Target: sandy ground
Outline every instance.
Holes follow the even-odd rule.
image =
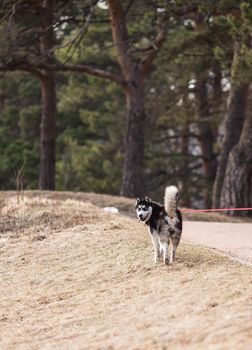
[[[252,338],[252,267],[239,264],[206,248],[182,243],[178,249],[177,260],[173,266],[168,267],[161,264],[154,264],[152,248],[146,227],[134,220],[118,215],[109,214],[92,204],[72,199],[35,198],[25,198],[18,206],[13,196],[1,201],[0,230],[0,350],[67,349],[136,349],[245,350],[251,350]],[[209,223],[200,223],[197,229],[208,235]],[[189,230],[189,221],[185,226],[185,231]]]
[[[184,223],[183,240],[189,242],[204,245],[216,249],[219,251],[246,262],[252,264],[252,223],[234,223],[202,222],[185,221]]]

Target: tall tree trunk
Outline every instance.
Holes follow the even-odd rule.
[[[44,72],[44,77],[41,81],[42,112],[41,116],[40,133],[40,189],[55,190],[55,149],[56,127],[56,93],[54,76],[53,72]]]
[[[212,189],[216,173],[216,156],[213,149],[214,144],[215,140],[215,136],[213,130],[211,119],[209,97],[207,91],[207,77],[203,77],[205,78],[200,78],[197,84],[198,106],[199,121],[200,141],[203,160],[203,170],[205,179],[204,202],[205,207],[211,207],[211,197]]]
[[[40,132],[40,175],[39,184],[41,189],[55,190],[55,149],[56,127],[56,94],[54,72],[43,70],[41,72],[43,76],[41,80],[41,87],[42,109]],[[53,16],[54,0],[45,0],[41,2],[39,9],[41,25],[40,49],[46,63],[53,64],[55,60],[52,51],[55,41],[55,37],[53,27]]]
[[[132,197],[141,195],[143,191],[143,170],[145,113],[144,110],[144,91],[145,79],[152,69],[152,64],[165,40],[167,29],[167,22],[161,23],[157,26],[157,35],[148,51],[140,61],[133,57],[128,34],[126,17],[127,13],[123,7],[123,2],[116,0],[108,0],[112,29],[112,34],[113,40],[117,53],[117,58],[124,80],[123,84],[126,98],[127,112],[127,128],[125,146],[125,157],[123,171],[123,179],[120,193],[125,196]]]
[[[246,109],[248,89],[248,84],[243,84],[237,87],[232,87],[230,93],[228,103],[228,111],[226,119],[225,128],[225,133],[224,140],[220,155],[216,178],[215,180],[213,192],[213,201],[212,206],[215,208],[219,208],[221,204],[220,200],[226,169],[229,154],[233,148],[239,140],[242,128],[244,122],[244,118]]]
[[[190,201],[189,184],[189,179],[188,175],[189,171],[189,161],[188,157],[189,149],[189,135],[190,131],[189,128],[189,124],[187,121],[183,127],[181,137],[181,153],[183,157],[183,163],[181,166],[182,179],[182,184],[183,200],[182,205],[185,206],[190,207],[191,203]]]
[[[222,207],[232,207],[236,208],[241,207],[252,207],[252,123],[251,100],[250,102],[250,106],[247,110],[246,118],[244,123],[239,142],[234,146],[228,158],[225,174],[223,181],[223,187],[221,193],[220,203]],[[232,211],[227,213],[231,215],[248,216],[252,217],[252,211],[242,211],[240,212]]]
[[[127,129],[125,143],[125,158],[123,172],[123,178],[120,193],[125,196],[132,197],[142,195],[144,187],[142,174],[144,151],[144,129],[145,125],[144,96],[144,88],[142,79],[137,79],[135,78],[134,83],[127,87],[125,91],[127,110]]]
[[[229,155],[234,146],[238,143],[244,122],[247,102],[247,98],[249,86],[247,83],[240,83],[240,85],[235,85],[232,81],[232,84],[228,99],[227,106],[227,113],[225,123],[225,132],[224,139],[221,151],[218,162],[217,172],[214,184],[213,191],[213,196],[212,205],[215,209],[220,207],[220,200],[227,163]],[[237,66],[239,51],[239,46],[240,45],[236,44],[233,59],[231,76],[234,81],[235,71]]]
[[[125,82],[124,88],[126,101],[127,110],[126,114],[127,118],[127,127],[125,143],[125,155],[123,171],[123,177],[120,192],[121,195],[131,197],[137,196],[141,194],[143,187],[142,169],[144,149],[144,119],[145,115],[144,110],[144,78],[140,71],[139,66],[135,61],[130,53],[129,40],[124,9],[119,1],[115,0],[109,0],[112,28],[112,37],[117,50],[117,57]]]

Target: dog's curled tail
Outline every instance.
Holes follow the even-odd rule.
[[[165,209],[169,217],[175,217],[176,215],[177,206],[178,202],[178,188],[175,186],[168,186],[167,188],[166,186],[165,192],[164,203]]]

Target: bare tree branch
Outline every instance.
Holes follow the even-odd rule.
[[[86,73],[92,75],[110,80],[122,86],[124,86],[125,83],[123,78],[114,74],[110,72],[95,68],[91,67],[87,65],[74,65],[52,64],[42,64],[22,63],[18,64],[11,63],[13,64],[0,65],[0,71],[13,71],[17,70],[26,71],[31,73],[37,76],[42,79],[44,76],[41,70],[58,71],[63,71],[68,72],[66,71]]]
[[[68,62],[71,58],[78,47],[79,47],[80,43],[84,36],[87,32],[89,28],[90,23],[94,10],[95,7],[98,1],[99,0],[92,0],[91,2],[89,11],[86,17],[85,23],[82,26],[78,33],[74,37],[74,38],[63,44],[62,45],[54,46],[51,51],[54,51],[60,48],[63,48],[68,46],[67,54],[71,52],[70,56],[64,61],[64,63]]]
[[[161,48],[166,38],[166,37],[168,26],[167,18],[165,18],[162,24],[161,24],[159,32],[158,32],[156,37],[151,46],[152,46],[152,48],[147,55],[141,62],[141,72],[143,73],[147,72],[150,68],[157,55]]]

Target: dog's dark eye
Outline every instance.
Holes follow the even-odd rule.
[[[147,211],[148,209],[145,205],[143,208],[144,211]]]

